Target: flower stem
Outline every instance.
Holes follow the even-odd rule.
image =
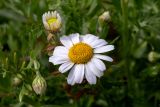
[[[129,34],[128,30],[129,32],[128,25],[128,0],[121,0],[122,17],[122,39],[123,53],[122,57],[124,60],[125,61],[124,66],[127,77],[128,82],[127,86],[128,84],[128,91],[133,90],[132,87],[133,89],[132,82],[133,84],[132,79],[132,73],[130,69],[130,59],[129,46],[128,48],[129,42]]]
[[[124,57],[126,57],[128,53],[128,47],[127,49],[128,45],[127,47],[128,41],[128,35],[129,37],[128,32],[128,4],[127,0],[121,0],[122,15],[122,38],[123,46],[125,47],[124,50],[125,48],[124,53]]]

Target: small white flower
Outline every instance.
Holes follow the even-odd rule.
[[[81,83],[85,77],[89,84],[96,84],[97,79],[95,78],[97,77],[101,77],[106,69],[106,67],[102,60],[111,62],[114,60],[110,57],[105,55],[100,54],[113,50],[115,46],[111,45],[107,45],[107,43],[106,41],[95,36],[91,34],[87,34],[83,36],[80,36],[77,32],[76,34],[72,34],[68,36],[64,36],[60,38],[61,43],[65,46],[57,46],[54,51],[52,56],[49,58],[49,62],[51,62],[55,65],[62,64],[59,68],[60,73],[64,73],[70,70],[67,80],[68,84],[74,85],[76,83]]]
[[[45,29],[52,32],[56,32],[60,30],[61,26],[61,18],[58,12],[57,14],[57,11],[53,11],[55,12],[51,11],[51,12],[49,11],[45,13],[44,13],[42,17],[42,19]]]

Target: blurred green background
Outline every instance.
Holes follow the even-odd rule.
[[[0,0],[0,107],[160,107],[160,31],[160,0]],[[60,35],[66,35],[77,32],[81,34],[91,33],[107,40],[110,44],[114,44],[116,49],[111,53],[107,53],[114,59],[114,63],[106,63],[107,69],[103,77],[99,79],[97,85],[90,85],[85,82],[80,85],[69,86],[66,82],[67,73],[65,74],[59,74],[57,70],[58,66],[54,66],[48,62],[48,57],[47,53],[49,49],[48,48],[47,34],[44,29],[42,22],[42,14],[50,10],[57,10],[60,14],[62,18],[62,29]],[[40,96],[35,94],[31,86],[32,82],[35,77],[35,70],[31,63],[31,58],[40,64],[40,72],[47,82],[47,89],[45,95]],[[98,17],[105,11],[110,11],[111,21],[105,23],[104,31],[99,31]]]

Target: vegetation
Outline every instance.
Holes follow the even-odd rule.
[[[1,0],[0,3],[0,107],[95,107],[160,107],[160,49],[160,0]],[[57,71],[58,66],[55,66],[48,61],[49,53],[53,51],[54,45],[47,40],[48,33],[45,30],[42,21],[42,15],[49,10],[55,10],[60,13],[62,20],[62,29],[58,35],[60,36],[75,33],[85,34],[90,33],[99,36],[115,46],[115,50],[108,54],[114,59],[114,63],[106,63],[107,69],[103,77],[99,79],[96,85],[89,85],[85,80],[82,84],[71,86],[67,84],[66,79],[68,73],[62,74]],[[47,87],[45,94],[37,95],[32,88],[32,83],[36,76],[37,70],[46,81]],[[111,20],[101,23],[98,21],[98,17],[106,11],[110,11]]]

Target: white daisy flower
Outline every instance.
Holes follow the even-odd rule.
[[[49,11],[45,13],[44,13],[42,17],[42,19],[45,29],[52,32],[56,32],[60,30],[61,26],[61,18],[58,12],[57,14],[57,11],[53,11],[55,12],[51,11],[51,12]]]
[[[52,56],[49,58],[49,62],[51,62],[55,65],[61,64],[60,68],[59,66],[59,71],[62,73],[64,73],[70,70],[67,80],[68,84],[73,85],[76,83],[80,83],[82,82],[84,78],[90,83],[88,84],[96,84],[97,79],[95,78],[97,77],[101,77],[106,69],[106,67],[102,60],[112,62],[113,60],[111,57],[104,55],[101,54],[110,51],[114,49],[114,46],[112,45],[107,45],[107,43],[106,41],[95,36],[91,34],[87,34],[83,36],[80,36],[77,32],[76,34],[72,34],[68,36],[64,36],[60,38],[61,43],[65,46],[57,46],[54,51]]]

